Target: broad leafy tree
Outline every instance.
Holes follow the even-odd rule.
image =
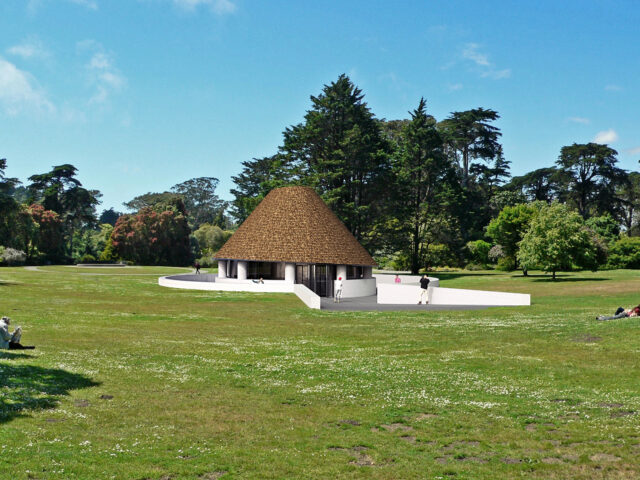
[[[219,180],[213,177],[198,177],[186,181],[173,186],[171,190],[177,194],[181,195],[185,205],[192,230],[197,230],[201,224],[206,223],[214,224],[223,227],[227,226],[224,213],[228,203],[219,198],[216,192]]]
[[[124,215],[119,218],[112,232],[110,242],[105,248],[111,257],[116,257],[145,265],[189,265],[191,258],[189,235],[190,231],[186,216],[186,211],[182,198],[177,197],[164,204],[159,203],[151,207],[144,207],[138,213],[131,215]]]
[[[543,206],[533,219],[520,244],[518,259],[525,270],[538,267],[547,272],[551,272],[554,281],[556,277],[556,272],[563,271],[570,271],[574,267],[596,269],[598,262],[598,252],[591,233],[589,229],[585,227],[584,220],[576,211],[570,209],[567,205],[555,202],[550,205]]]
[[[536,203],[522,204],[504,207],[500,212],[497,217],[492,220],[487,227],[486,233],[495,243],[502,246],[502,250],[505,256],[513,260],[516,268],[518,267],[517,259],[519,244],[528,229],[533,218],[535,217],[542,206],[541,202]]]
[[[149,192],[145,194],[137,196],[131,200],[122,204],[129,210],[136,213],[146,207],[154,208],[157,205],[161,205],[175,201],[179,198],[182,198],[178,194],[171,192],[163,192],[159,193],[153,192]]]

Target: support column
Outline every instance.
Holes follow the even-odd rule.
[[[336,279],[340,278],[340,277],[344,280],[348,279],[347,278],[347,266],[345,265],[337,265],[336,272]]]
[[[293,263],[285,263],[285,282],[290,283],[295,283],[295,264]]]
[[[240,280],[246,280],[247,278],[247,262],[245,261],[238,261],[237,264],[237,279]]]
[[[227,261],[225,260],[218,260],[218,278],[222,279],[227,278]]]
[[[365,266],[367,267],[363,267],[363,278],[367,279],[368,278],[373,278],[373,274],[372,273],[373,267],[369,266]]]

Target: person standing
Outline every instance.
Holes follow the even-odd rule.
[[[401,279],[397,273],[394,280],[395,284],[399,284],[401,283]]]
[[[421,289],[418,304],[422,304],[424,298],[424,303],[428,305],[428,288],[430,281],[426,274],[420,279],[420,287]]]
[[[194,265],[196,272],[196,274],[200,274],[200,270],[201,266],[197,260]]]
[[[343,282],[342,277],[338,277],[335,294],[334,297],[334,303],[340,303],[341,297],[342,299],[343,287]]]

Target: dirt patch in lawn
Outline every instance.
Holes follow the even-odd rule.
[[[574,342],[583,343],[594,343],[602,341],[602,337],[596,336],[586,333],[585,334],[581,334],[572,338],[573,343]]]
[[[405,431],[404,432],[412,431],[413,427],[400,423],[394,423],[390,424],[386,424],[380,426],[388,432]]]

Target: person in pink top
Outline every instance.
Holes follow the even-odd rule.
[[[401,282],[401,278],[396,274],[394,281],[396,284],[400,284]]]

